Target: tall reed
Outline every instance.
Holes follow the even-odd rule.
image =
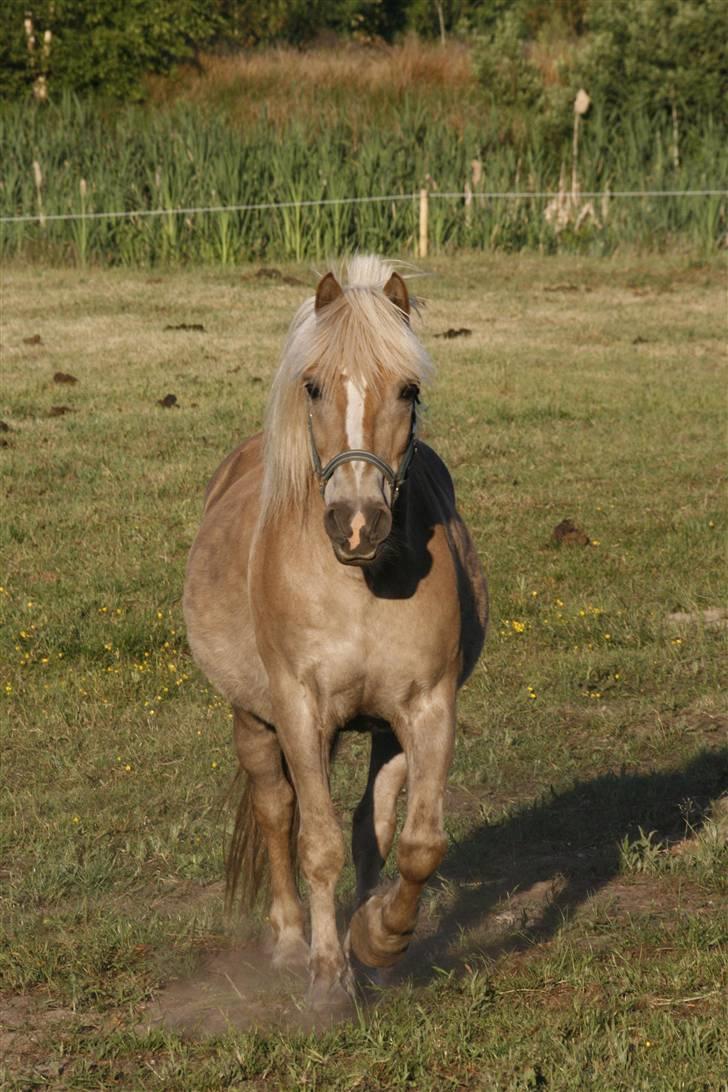
[[[423,185],[430,188],[430,253],[466,248],[569,250],[602,253],[626,242],[659,249],[678,239],[708,251],[724,242],[728,224],[724,198],[651,198],[596,201],[594,217],[560,228],[546,217],[546,202],[528,192],[557,191],[564,166],[571,172],[571,135],[560,141],[533,132],[518,147],[501,141],[497,116],[467,122],[458,130],[431,118],[416,97],[403,96],[397,124],[381,130],[376,123],[355,132],[344,115],[314,129],[295,119],[284,128],[263,116],[242,130],[194,102],[154,112],[131,106],[106,115],[95,105],[66,96],[56,104],[5,106],[0,112],[0,144],[5,150],[0,171],[0,216],[43,214],[43,222],[0,224],[0,255],[79,263],[144,264],[195,262],[227,264],[242,260],[319,259],[358,248],[413,254],[418,231],[416,201],[301,207],[300,201],[417,193]],[[685,143],[679,165],[670,153],[671,131],[655,129],[647,117],[632,116],[615,132],[596,113],[581,125],[577,167],[580,191],[715,188],[727,175],[728,155],[719,130],[710,120]],[[178,208],[237,205],[262,202],[293,202],[295,206],[276,210],[180,214]],[[164,216],[94,220],[93,212],[163,209]],[[485,198],[487,191],[522,193],[517,199]],[[57,213],[83,213],[75,222],[48,219]],[[462,199],[437,199],[442,192],[462,193]],[[473,160],[482,166],[474,183]]]

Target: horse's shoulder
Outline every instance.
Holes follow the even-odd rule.
[[[486,581],[470,531],[457,510],[454,485],[447,466],[438,454],[426,444],[419,444],[418,451],[421,461],[418,481],[426,496],[426,502],[430,507],[430,518],[438,522],[443,544],[443,550],[447,550],[455,563],[461,615],[463,660],[460,683],[468,676],[481,650],[488,618],[488,593]]]
[[[416,458],[412,467],[411,475],[421,499],[431,511],[431,517],[446,523],[455,511],[456,501],[453,480],[445,463],[435,450],[427,444],[418,441]]]
[[[262,457],[263,437],[260,431],[241,443],[223,460],[214,473],[207,486],[205,494],[204,510],[206,514],[227,492],[233,484],[249,472],[260,472],[262,468]]]

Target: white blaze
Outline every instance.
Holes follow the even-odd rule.
[[[363,383],[361,388],[351,379],[346,379],[346,413],[345,424],[347,448],[351,450],[364,448],[364,420],[366,384]],[[363,515],[358,511],[352,518],[352,534],[349,540],[349,549],[355,549],[359,544],[361,530],[365,523]],[[356,490],[360,490],[364,466],[363,462],[355,461],[349,464],[353,469]]]
[[[346,379],[346,420],[345,425],[348,450],[364,448],[364,418],[366,383],[361,388],[350,379]],[[355,461],[350,464],[354,471],[357,488],[361,486],[361,478],[364,466],[361,462]]]

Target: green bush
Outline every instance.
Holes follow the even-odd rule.
[[[591,0],[587,20],[590,37],[572,75],[574,83],[582,82],[611,118],[619,118],[629,111],[644,111],[656,117],[669,116],[691,122],[712,113],[725,115],[726,95],[728,91],[728,6],[724,0]]]
[[[658,122],[666,119],[679,129],[713,115],[725,124],[728,89],[728,6],[724,0],[588,0],[563,0],[549,7],[526,0],[516,0],[494,20],[484,18],[492,5],[482,5],[480,39],[476,52],[478,78],[496,107],[529,116],[529,125],[537,125],[560,113],[567,122],[574,95],[583,85],[609,124],[622,122],[628,114],[648,115]],[[534,58],[534,44],[555,31],[571,45],[569,58],[561,62],[558,84],[547,84]]]
[[[114,0],[42,0],[31,5],[25,0],[6,0],[0,11],[0,94],[5,97],[16,97],[33,92],[39,100],[66,87],[81,92],[98,91],[110,97],[132,99],[141,97],[141,79],[147,72],[167,72],[175,62],[192,59],[197,46],[212,39],[222,26],[221,15],[217,5],[206,0],[124,0],[123,5]]]
[[[514,110],[538,110],[543,106],[544,90],[539,71],[529,58],[525,25],[516,11],[508,11],[497,23],[491,35],[481,40],[476,53],[476,67],[479,78],[492,105]]]
[[[80,93],[96,92],[113,99],[137,100],[143,98],[143,76],[152,73],[166,73],[177,63],[194,60],[197,50],[215,45],[245,47],[282,41],[299,44],[311,39],[322,29],[390,39],[407,24],[407,0],[123,0],[34,0],[5,0],[0,7],[0,96],[16,98],[32,94],[41,100],[67,89]]]

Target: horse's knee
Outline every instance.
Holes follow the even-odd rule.
[[[282,776],[273,783],[253,783],[253,807],[256,820],[261,829],[273,833],[282,829],[289,829],[292,820],[295,795],[292,787],[285,777]]]
[[[442,831],[433,830],[426,833],[415,835],[403,833],[400,838],[397,855],[399,872],[404,879],[415,884],[424,884],[438,867],[446,852],[447,840]]]
[[[300,858],[304,872],[309,883],[326,882],[339,876],[345,860],[344,841],[340,830],[334,824],[312,830],[301,828],[298,844]]]

